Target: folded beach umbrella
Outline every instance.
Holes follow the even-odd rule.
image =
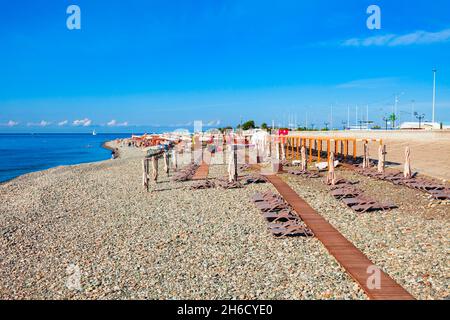
[[[169,175],[169,152],[168,150],[163,152],[164,166],[164,170],[166,173],[168,177]]]
[[[158,160],[156,156],[154,156],[151,158],[152,162],[152,177],[155,182],[157,181],[158,177]]]
[[[306,151],[305,146],[304,145],[303,147],[302,145],[301,150],[301,169],[302,171],[306,171],[307,169]]]
[[[277,141],[275,142],[276,154],[276,158],[277,160],[281,160],[280,155],[280,145],[279,141]]]
[[[369,150],[367,140],[364,144],[364,148],[363,161],[363,168],[368,168],[370,167],[369,158]]]
[[[378,155],[378,172],[380,173],[384,173],[385,169],[385,153],[386,155],[385,149],[385,145],[381,145],[379,146]]]
[[[147,159],[143,159],[142,161],[143,165],[143,186],[148,190],[149,175],[148,174],[148,161]]]
[[[336,181],[334,166],[334,154],[335,153],[331,152],[328,166],[327,183],[328,184],[330,184],[335,185]]]
[[[408,145],[405,149],[405,155],[404,172],[404,177],[407,178],[411,178],[412,174],[411,171],[410,154],[410,149]]]
[[[175,146],[172,150],[172,160],[173,170],[177,170],[178,165],[177,160],[177,151]]]
[[[236,170],[234,162],[234,147],[233,145],[229,145],[228,148],[228,172],[229,182],[230,182],[234,181],[235,171]]]

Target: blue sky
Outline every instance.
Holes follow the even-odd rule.
[[[369,119],[381,124],[383,115],[392,111],[395,94],[399,95],[399,114],[402,120],[410,120],[413,108],[431,118],[432,70],[436,66],[438,84],[436,116],[438,121],[450,122],[450,17],[450,4],[447,0],[385,1],[374,0],[334,1],[252,1],[248,0],[212,1],[205,0],[187,1],[89,1],[85,0],[59,1],[31,1],[17,0],[3,3],[0,12],[0,131],[90,131],[94,126],[100,131],[129,131],[156,125],[181,127],[198,119],[213,125],[236,125],[241,118],[286,125],[290,119],[300,125],[315,123],[317,127],[330,120],[333,108],[333,127],[341,127],[350,107],[350,122],[355,122],[357,105],[359,118],[365,118],[368,104]],[[66,9],[71,3],[81,7],[81,30],[68,30],[66,26]],[[381,7],[381,30],[370,30],[366,27],[367,7],[373,3]]]

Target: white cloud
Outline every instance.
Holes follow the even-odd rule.
[[[59,121],[58,126],[64,126],[68,124],[68,120],[64,120],[60,122]]]
[[[114,119],[110,121],[107,124],[107,126],[111,126],[111,127],[115,126],[119,127],[124,126],[128,126],[128,122],[127,121],[120,123],[119,123],[115,120]]]
[[[381,87],[391,86],[395,85],[398,81],[400,79],[393,77],[388,77],[384,78],[375,78],[363,79],[355,80],[344,83],[338,84],[335,88],[342,89],[354,89],[358,88],[365,89],[375,89]]]
[[[446,29],[436,32],[418,31],[406,34],[400,35],[395,34],[391,34],[379,36],[375,36],[364,38],[353,38],[346,40],[341,43],[342,46],[362,47],[375,46],[389,46],[393,47],[396,46],[419,45],[439,43],[450,41],[450,29]]]
[[[27,126],[36,126],[45,127],[50,125],[52,123],[44,120],[43,120],[37,123],[30,123],[32,122],[27,123]]]
[[[6,123],[1,123],[0,126],[3,126],[12,127],[16,126],[20,123],[12,120],[10,120]]]
[[[438,32],[432,32],[418,31],[414,33],[403,35],[404,36],[399,36],[389,43],[390,46],[408,45],[417,44],[429,44],[434,43],[445,42],[450,40],[450,29],[446,29]]]
[[[93,123],[92,122],[90,119],[86,118],[79,120],[74,120],[73,123],[74,126],[89,126]]]
[[[207,126],[216,126],[220,125],[221,121],[219,120],[213,120],[209,121],[206,125]]]

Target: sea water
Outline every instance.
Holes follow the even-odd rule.
[[[89,134],[0,134],[0,183],[26,173],[42,170],[61,165],[68,165],[105,160],[111,158],[111,151],[102,147],[104,142],[120,138],[126,138],[132,136],[129,134],[99,134],[95,135]]]

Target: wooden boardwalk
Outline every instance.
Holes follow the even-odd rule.
[[[414,298],[408,292],[385,273],[379,269],[379,288],[369,288],[377,284],[373,281],[373,268],[377,267],[358,249],[337,230],[311,207],[286,183],[278,175],[267,175],[268,179],[314,233],[318,240],[320,240],[329,252],[361,287],[370,299],[377,300],[413,300]]]
[[[205,179],[208,177],[209,169],[209,165],[205,162],[203,161],[197,169],[197,170],[192,178],[192,180],[200,180]]]

